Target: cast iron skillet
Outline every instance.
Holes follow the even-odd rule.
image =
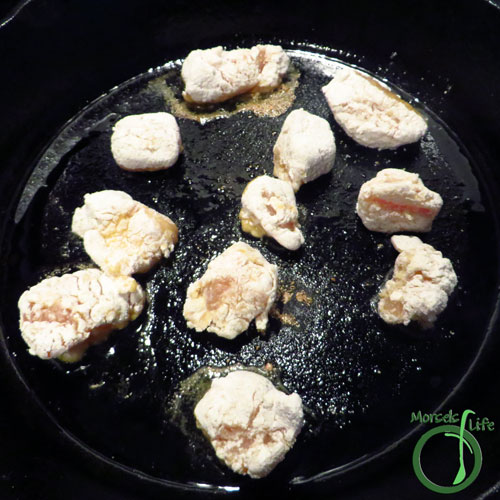
[[[30,106],[4,114],[14,119],[3,175],[5,225],[2,253],[4,257],[3,316],[8,352],[4,352],[13,415],[30,415],[31,422],[17,421],[7,442],[12,444],[5,484],[14,497],[62,497],[64,488],[78,482],[82,498],[92,492],[107,498],[143,497],[171,490],[170,479],[185,484],[174,491],[207,491],[231,494],[290,490],[294,494],[340,492],[347,497],[361,494],[421,498],[427,494],[412,475],[409,459],[417,435],[406,439],[388,453],[375,453],[398,441],[408,428],[409,412],[415,409],[431,411],[449,395],[445,408],[470,408],[496,419],[499,405],[488,397],[487,385],[495,373],[495,312],[498,246],[495,202],[498,150],[493,142],[499,128],[492,110],[499,97],[494,88],[500,75],[482,59],[498,56],[498,11],[477,1],[452,12],[414,10],[409,2],[405,12],[387,4],[377,12],[367,4],[338,5],[320,14],[312,7],[291,17],[274,6],[224,9],[224,4],[196,10],[197,18],[187,17],[182,5],[170,4],[167,10],[152,1],[145,4],[121,4],[121,12],[99,11],[103,29],[94,34],[105,49],[82,60],[85,50],[76,27],[70,32],[59,58],[33,67],[11,64],[17,87],[4,82],[9,95],[30,95]],[[124,91],[131,99],[109,99],[93,106],[70,131],[78,139],[61,159],[25,213],[21,192],[47,141],[83,104],[78,91],[88,99],[144,70],[187,54],[190,49],[221,44],[249,46],[260,40],[280,42],[288,48],[340,58],[387,78],[423,103],[458,135],[458,139],[437,121],[432,129],[435,138],[446,134],[452,141],[439,156],[428,143],[423,156],[413,147],[389,156],[349,148],[356,172],[341,162],[329,182],[335,189],[345,188],[351,198],[364,175],[374,171],[375,161],[390,161],[393,166],[411,161],[437,190],[441,175],[453,173],[466,155],[480,187],[461,173],[449,192],[451,228],[444,218],[429,242],[455,256],[465,284],[438,332],[438,339],[401,337],[401,332],[381,331],[377,323],[349,319],[344,308],[321,302],[320,312],[334,311],[336,334],[314,341],[330,325],[320,313],[311,314],[295,304],[300,323],[314,324],[310,337],[274,322],[267,342],[251,334],[233,346],[216,342],[217,356],[203,336],[196,336],[188,361],[179,343],[187,337],[174,335],[180,319],[168,314],[170,344],[163,338],[150,338],[156,350],[154,356],[138,347],[155,325],[128,329],[126,340],[117,336],[88,357],[101,363],[68,368],[39,362],[28,356],[15,330],[15,301],[26,284],[64,264],[66,270],[86,260],[77,241],[67,238],[68,216],[86,191],[108,187],[121,188],[151,205],[151,184],[160,195],[155,201],[164,212],[176,209],[179,219],[204,242],[217,233],[216,242],[189,248],[180,249],[157,273],[146,278],[155,295],[148,318],[162,318],[165,303],[174,308],[179,294],[168,295],[163,284],[179,278],[184,288],[203,261],[238,234],[235,226],[211,224],[235,208],[230,202],[247,178],[234,182],[226,174],[228,161],[249,161],[242,171],[253,177],[253,164],[269,170],[269,161],[261,158],[262,148],[269,148],[269,134],[278,131],[284,117],[273,121],[240,114],[206,133],[190,122],[181,123],[187,153],[177,171],[142,178],[103,171],[110,124],[122,113],[156,110],[160,103],[155,96],[137,100],[143,80],[132,81]],[[161,418],[172,387],[208,359],[213,365],[242,360],[252,365],[271,360],[281,368],[284,385],[303,394],[313,409],[306,437],[269,480],[254,482],[229,475],[215,463],[207,463],[197,444],[176,436]],[[300,194],[315,254],[288,255],[264,241],[262,251],[283,265],[285,279],[298,275],[302,286],[317,301],[318,276],[342,278],[337,294],[347,302],[349,312],[370,316],[358,303],[367,303],[375,288],[367,261],[387,271],[394,256],[384,239],[365,234],[355,218],[347,219],[349,201],[336,203],[320,182]],[[31,24],[87,21],[76,5],[43,5],[43,16],[37,15],[38,4],[29,4],[4,31],[7,48],[24,43],[36,62],[36,48],[21,35]],[[492,435],[480,441],[485,458],[480,478],[467,492],[467,497],[487,490],[497,478],[498,460],[493,451],[498,438]],[[328,114],[325,106],[309,100],[310,91],[322,79],[304,66],[296,103],[320,114]],[[196,177],[198,199],[194,216],[184,183],[195,167],[211,165],[206,174]],[[287,347],[293,357],[308,339],[308,350],[321,346],[317,367],[300,358],[294,367],[287,363]],[[33,132],[28,128],[44,100],[51,113]],[[446,50],[452,43],[462,47],[460,65]],[[45,152],[28,184],[36,188],[36,174],[51,155]],[[212,157],[207,151],[215,135],[223,143]],[[336,128],[340,159],[348,141]],[[46,51],[56,40],[41,26]],[[414,41],[422,31],[433,41],[432,46]],[[152,404],[146,389],[152,381],[158,389]],[[352,336],[354,331],[373,338],[367,345]],[[212,192],[214,181],[224,181],[226,192]],[[242,146],[236,154],[230,146],[239,133]],[[360,237],[338,237],[339,230],[347,228]],[[336,470],[314,480],[303,480],[337,466]],[[366,372],[380,367],[382,382]],[[321,392],[323,383],[339,389],[333,393]],[[470,26],[465,24],[471,7],[476,17]],[[44,98],[37,99],[31,71]],[[212,31],[204,30],[203,19],[211,19]],[[465,29],[468,36],[458,39],[456,28]],[[380,38],[382,20],[389,36]],[[333,405],[332,418],[320,418]],[[173,191],[179,194],[173,199],[160,194]],[[327,26],[323,19],[333,19],[336,28]],[[230,486],[214,490],[199,485]],[[359,455],[372,450],[371,460]],[[307,29],[313,26],[319,33],[312,36]],[[353,242],[364,250],[352,252]],[[88,391],[89,384],[105,389]],[[301,25],[289,25],[295,19],[302,19]],[[379,254],[369,248],[383,245]],[[184,37],[188,26],[194,36]],[[110,346],[117,355],[110,361]],[[28,468],[27,481],[19,480]],[[431,73],[439,60],[439,73]],[[485,90],[476,92],[478,80]],[[107,361],[105,374],[98,370]],[[438,472],[442,464],[431,462]],[[30,443],[35,434],[41,442]],[[327,241],[323,254],[317,251]],[[412,398],[401,398],[411,390]]]

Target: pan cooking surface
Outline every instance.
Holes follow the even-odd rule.
[[[479,169],[444,124],[430,111],[402,92],[429,120],[429,132],[420,143],[381,153],[355,144],[335,122],[319,89],[329,81],[338,62],[310,51],[289,51],[300,76],[292,109],[303,108],[328,120],[336,136],[337,156],[333,172],[301,188],[296,197],[306,244],[297,252],[288,252],[269,239],[257,240],[241,232],[237,215],[244,186],[255,176],[272,173],[272,149],[287,113],[277,117],[259,117],[248,111],[202,123],[184,118],[178,119],[185,151],[172,169],[155,173],[128,173],[116,167],[109,148],[112,125],[124,115],[169,110],[157,78],[180,96],[180,61],[173,62],[132,79],[88,106],[62,130],[38,162],[16,209],[10,269],[3,295],[6,340],[22,376],[57,422],[84,445],[117,463],[160,479],[217,485],[241,485],[252,481],[236,475],[218,463],[211,449],[195,428],[190,411],[194,402],[188,398],[182,406],[187,413],[181,427],[171,408],[182,381],[204,366],[222,367],[238,363],[249,366],[274,365],[286,390],[300,393],[307,408],[307,423],[294,448],[268,479],[284,483],[338,467],[388,446],[411,430],[411,411],[432,411],[450,394],[473,360],[485,337],[494,299],[497,262],[494,231],[489,206],[475,175]],[[83,194],[106,189],[123,190],[139,201],[171,217],[180,228],[179,243],[170,258],[148,274],[137,278],[147,289],[149,300],[145,312],[125,330],[112,334],[107,342],[91,348],[81,362],[72,365],[30,357],[18,329],[17,300],[23,291],[45,277],[92,266],[80,239],[70,232],[72,214],[83,202]],[[387,166],[419,173],[426,186],[440,193],[445,202],[431,232],[420,237],[451,259],[460,282],[447,308],[431,331],[423,332],[417,328],[392,328],[382,322],[373,309],[373,298],[390,273],[396,256],[387,235],[366,231],[354,211],[359,186]],[[253,328],[232,341],[187,329],[181,313],[188,285],[203,274],[209,261],[237,240],[247,241],[278,267],[282,294],[264,337]]]

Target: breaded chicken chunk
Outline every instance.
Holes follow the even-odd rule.
[[[218,458],[234,471],[240,474],[247,474],[253,478],[261,478],[267,475],[284,459],[285,455],[293,446],[304,422],[301,397],[295,393],[288,395],[278,389],[264,376],[245,370],[231,372],[225,377],[213,380],[210,388],[196,406],[194,412],[198,426],[210,441]]]
[[[185,84],[183,96],[186,101],[202,104],[222,102],[235,96],[250,91],[267,92],[277,87],[281,82],[289,67],[289,58],[280,46],[266,45],[258,45],[249,49],[238,49],[227,51],[220,47],[203,50],[195,50],[188,55],[183,64],[181,74]]]
[[[137,318],[143,309],[145,295],[140,285],[131,277],[111,277],[96,269],[89,269],[46,279],[24,292],[19,299],[18,305],[20,312],[20,327],[22,335],[29,347],[29,352],[43,359],[47,359],[59,357],[65,361],[77,361],[89,346],[105,339],[112,330],[125,328],[129,322]]]
[[[99,267],[108,274],[117,275],[128,275],[145,272],[158,263],[163,256],[168,257],[178,240],[178,229],[172,220],[152,209],[134,200],[126,193],[120,191],[107,190],[85,195],[83,206],[75,210],[72,223],[72,230],[83,239],[86,252]]]
[[[356,211],[367,229],[374,231],[389,233],[404,231],[423,232],[430,231],[434,219],[442,208],[443,200],[439,194],[426,188],[418,175],[399,169],[388,168],[378,172],[376,176],[362,185],[357,199]]]
[[[390,238],[394,248],[400,253],[396,260],[393,276],[384,286],[379,294],[378,311],[382,319],[389,324],[402,324],[407,325],[412,321],[417,321],[425,328],[431,327],[439,315],[446,307],[449,296],[457,284],[457,278],[450,260],[443,257],[441,253],[428,244],[424,244],[419,238],[410,236],[397,235]]]
[[[328,103],[333,113],[335,119],[348,135],[360,144],[371,148],[386,149],[394,148],[420,140],[427,130],[427,123],[423,118],[412,106],[392,92],[386,86],[367,75],[351,68],[342,68],[335,75],[331,82],[322,89]]]
[[[298,222],[298,214],[294,192],[290,183],[264,175],[254,179],[246,186],[241,199],[242,206],[239,215],[243,231],[247,232],[255,237],[260,238],[265,235],[272,237],[281,245],[290,250],[297,250],[305,241]]]
[[[258,45],[249,50],[253,52],[259,71],[257,84],[252,90],[259,92],[268,92],[274,89],[280,85],[289,68],[290,63],[290,59],[281,46],[271,45]]]
[[[238,242],[232,245],[209,263],[207,270],[203,276],[189,286],[183,312],[189,328],[194,328],[198,332],[206,330],[228,339],[232,339],[248,329],[250,322],[255,319],[256,329],[263,332],[267,326],[269,310],[276,299],[277,287],[277,267],[269,263],[259,251],[242,242]]]
[[[133,171],[154,171],[168,168],[176,163],[182,148],[180,132],[175,118],[171,114],[163,112],[135,115],[130,115],[121,119],[115,124],[111,138],[111,150],[116,163],[123,169]]]
[[[279,136],[273,150],[274,154],[274,170],[273,175],[291,184],[296,193],[302,184],[312,181],[331,170],[335,159],[336,147],[333,133],[327,121],[302,109],[298,109],[291,112],[284,122]]]

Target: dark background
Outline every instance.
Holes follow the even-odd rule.
[[[66,120],[106,90],[143,71],[171,59],[184,56],[194,47],[208,47],[236,39],[244,45],[246,39],[291,39],[363,54],[366,68],[378,73],[396,49],[400,68],[416,76],[415,80],[401,81],[408,93],[419,96],[455,131],[467,130],[467,135],[459,134],[473,156],[486,166],[483,180],[496,193],[500,184],[500,10],[485,0],[451,1],[353,1],[309,2],[294,6],[280,2],[213,2],[78,0],[34,0],[26,4],[13,19],[0,27],[0,158],[0,221],[7,228],[9,210],[41,150]],[[113,499],[176,498],[181,493],[165,491],[163,486],[119,472],[80,452],[42,413],[12,369],[4,351],[0,368],[0,499]],[[467,490],[454,498],[497,497],[500,477],[500,405],[498,391],[500,343],[493,337],[478,363],[448,406],[455,409],[471,408],[497,422],[498,430],[487,436],[478,435],[485,460],[478,480]],[[425,490],[415,478],[406,452],[386,458],[353,476],[343,477],[315,486],[313,495],[328,498],[393,498],[410,499],[439,497]],[[15,11],[17,2],[0,3],[0,17]],[[424,90],[418,85],[418,77],[428,82]],[[292,490],[290,497],[307,493],[301,490]],[[492,336],[500,334],[497,320]],[[8,247],[2,246],[2,256],[8,255]],[[0,265],[9,265],[4,256]]]

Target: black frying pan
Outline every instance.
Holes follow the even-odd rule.
[[[15,498],[60,498],[77,483],[83,490],[74,497],[137,498],[175,492],[245,494],[265,491],[353,496],[424,498],[429,493],[416,481],[410,465],[411,452],[422,430],[409,423],[411,411],[470,407],[495,420],[500,414],[488,386],[494,374],[498,252],[495,159],[499,159],[495,138],[499,128],[494,111],[498,74],[498,10],[479,2],[431,10],[420,4],[384,5],[380,11],[362,4],[324,6],[291,15],[275,6],[229,7],[221,3],[188,16],[184,5],[130,2],[116,11],[97,6],[92,20],[76,5],[29,4],[4,30],[5,47],[16,85],[4,81],[13,103],[31,97],[29,104],[3,115],[14,120],[3,173],[4,204],[2,316],[5,335],[4,362],[11,413],[6,416],[6,491]],[[271,170],[271,149],[285,115],[272,119],[240,114],[202,126],[189,120],[179,121],[186,151],[176,169],[159,174],[135,175],[117,170],[108,151],[111,124],[125,114],[165,109],[164,99],[147,85],[153,78],[181,92],[175,64],[129,81],[80,112],[83,102],[145,70],[186,55],[193,48],[223,44],[249,46],[258,41],[283,43],[302,75],[294,107],[303,107],[329,119],[337,138],[338,156],[334,173],[300,191],[298,199],[308,244],[297,254],[285,252],[268,241],[258,242],[241,235],[236,220],[239,196],[248,179]],[[141,280],[151,293],[148,311],[124,332],[117,333],[75,365],[42,362],[28,355],[17,330],[16,300],[23,289],[50,273],[70,271],[89,264],[80,242],[69,231],[70,216],[86,192],[107,188],[121,189],[174,218],[181,228],[181,241],[172,258]],[[270,477],[260,482],[238,477],[220,466],[188,420],[182,432],[169,410],[179,382],[204,365],[223,366],[238,362],[255,366],[269,361],[279,368],[284,386],[301,394],[309,409],[306,429],[294,449]],[[376,163],[419,171],[427,185],[441,193],[447,203],[431,234],[424,237],[453,260],[461,283],[441,321],[430,334],[386,328],[377,318],[369,304],[396,257],[385,236],[366,232],[352,212],[358,186],[380,168]],[[281,311],[294,316],[299,325],[286,325],[275,319],[263,340],[253,330],[231,343],[186,330],[180,311],[186,287],[212,256],[242,237],[279,265],[282,284],[304,291],[314,300],[309,307],[297,301],[279,305]],[[354,145],[335,124],[317,89],[327,81],[332,58],[353,64],[386,78],[427,114],[431,134],[421,145],[379,154]],[[485,460],[480,478],[465,492],[464,499],[487,491],[498,478],[497,437],[493,433],[480,440]],[[15,65],[10,49],[15,46],[33,59],[33,66]],[[428,462],[436,474],[443,473],[443,462],[437,452]],[[82,37],[91,22],[96,28],[92,39]],[[22,34],[35,29],[44,35],[27,37]],[[98,42],[100,52],[88,48]]]

